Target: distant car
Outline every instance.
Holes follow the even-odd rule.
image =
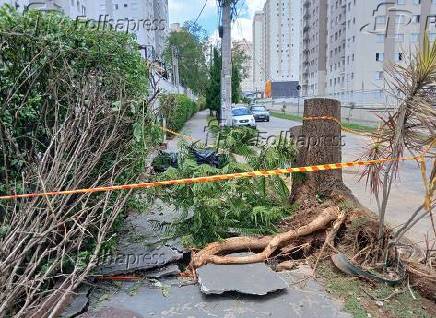
[[[256,122],[269,122],[270,120],[270,114],[268,110],[263,106],[252,106],[251,109],[251,111],[254,117]]]
[[[232,110],[231,125],[236,127],[245,126],[256,128],[256,122],[254,117],[249,108],[237,106],[237,107],[232,108]]]

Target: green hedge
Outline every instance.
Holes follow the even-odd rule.
[[[183,128],[184,124],[199,110],[196,102],[192,101],[189,97],[184,94],[169,94],[167,95],[162,95],[160,99],[161,111],[166,119],[167,127],[172,130],[179,131]]]
[[[137,48],[137,44],[131,35],[110,30],[96,30],[71,20],[60,14],[32,11],[22,14],[5,5],[0,10],[0,151],[0,193],[9,192],[20,185],[24,168],[46,151],[56,127],[64,122],[65,118],[76,106],[70,102],[74,96],[80,96],[84,85],[75,85],[88,78],[99,78],[100,89],[105,92],[104,100],[113,103],[112,109],[107,109],[107,114],[116,110],[123,114],[128,124],[123,132],[127,145],[131,145],[136,141],[142,148],[144,135],[150,135],[150,129],[145,129],[144,125],[148,126],[143,117],[147,107],[148,75],[147,67]],[[120,150],[114,146],[114,153]],[[125,152],[132,151],[126,147]]]

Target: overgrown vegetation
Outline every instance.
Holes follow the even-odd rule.
[[[136,180],[143,168],[148,151],[159,138],[161,133],[148,116],[147,98],[148,71],[137,50],[135,40],[130,35],[108,30],[95,30],[80,26],[60,15],[52,13],[46,14],[33,11],[21,14],[3,7],[0,11],[0,151],[0,193],[40,192],[93,187]],[[66,294],[70,294],[95,266],[99,254],[114,224],[125,209],[129,193],[120,192],[95,195],[85,194],[0,202],[0,315],[19,317],[51,313],[56,315],[63,306]]]
[[[166,119],[167,127],[172,130],[176,131],[180,131],[183,127],[186,122],[199,110],[200,110],[196,103],[189,98],[183,94],[169,94],[165,95],[161,95],[160,102],[161,112]]]

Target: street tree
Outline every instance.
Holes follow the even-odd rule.
[[[203,96],[205,95],[208,82],[208,70],[206,62],[205,52],[207,37],[203,28],[194,22],[190,21],[191,22],[185,22],[184,26],[178,31],[171,32],[167,41],[166,49],[164,51],[164,60],[168,65],[172,65],[172,50],[174,47],[178,49],[179,55],[179,65],[180,81],[183,86],[191,89],[195,94]]]
[[[220,109],[220,105],[221,101],[220,97],[221,83],[221,76],[222,58],[220,53],[218,49],[214,47],[212,61],[209,71],[209,84],[207,88],[206,97],[206,104],[211,112],[214,111],[218,112]]]

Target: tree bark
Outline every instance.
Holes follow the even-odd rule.
[[[341,121],[341,106],[339,101],[331,99],[317,99],[306,100],[304,104],[304,118],[300,136],[295,137],[298,153],[296,165],[300,167],[326,164],[342,162],[342,148]],[[298,202],[319,196],[331,197],[335,194],[342,193],[354,199],[349,189],[344,185],[341,170],[332,170],[330,171],[311,172],[293,178],[293,182],[291,198],[292,202]],[[328,116],[337,120],[319,119],[316,118]]]

